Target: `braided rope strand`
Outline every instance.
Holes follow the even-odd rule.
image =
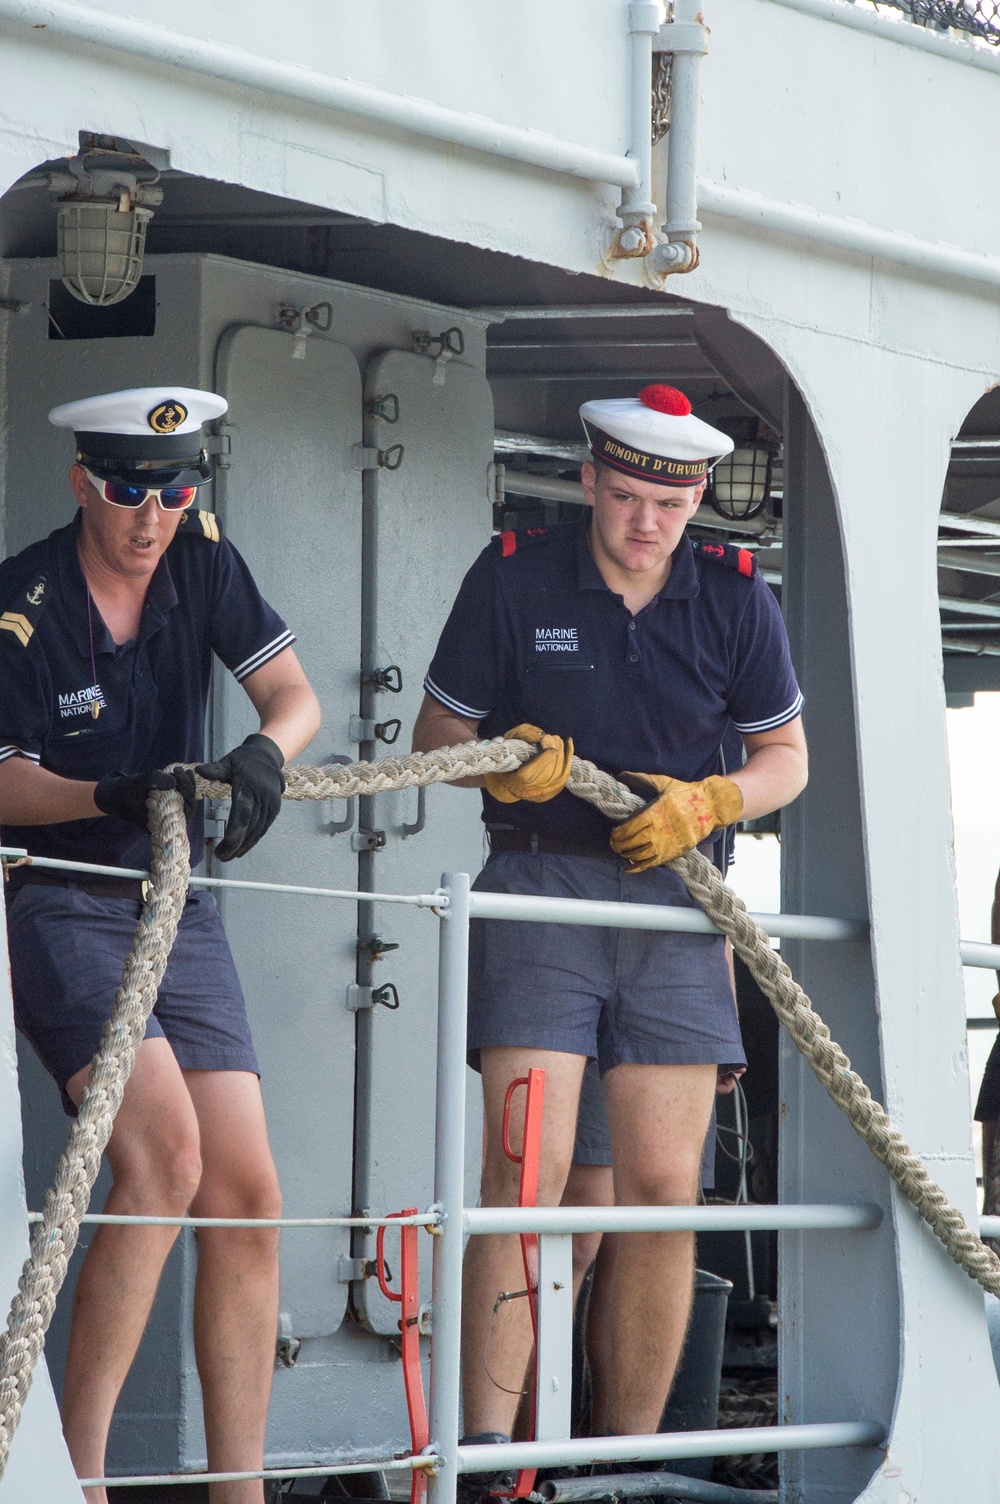
[[[62,1285],[119,1106],[174,943],[190,874],[188,841],[182,799],[175,792],[154,792],[149,795],[153,850],[150,893],[139,919],[134,940],[79,1110],[45,1202],[43,1220],[34,1227],[31,1245],[0,1343],[0,1477],[5,1469],[12,1441]]]
[[[80,1109],[36,1229],[0,1345],[0,1477],[4,1470],[15,1431],[100,1164],[174,942],[190,873],[188,843],[180,795],[158,792],[149,797],[153,849],[151,894],[145,905]],[[709,862],[695,850],[669,862],[703,910],[734,945],[819,1081],[956,1262],[987,1291],[1000,1296],[1000,1258],[970,1228],[890,1121],[770,944],[767,936]],[[398,790],[512,770],[537,753],[534,744],[500,738],[377,762],[286,769],[285,798],[298,801],[340,798]],[[567,789],[618,822],[643,809],[645,801],[592,763],[574,757]],[[199,797],[226,800],[230,786],[195,777]]]

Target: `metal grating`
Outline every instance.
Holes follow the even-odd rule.
[[[938,31],[957,30],[996,45],[1000,45],[1000,0],[874,0],[875,9],[889,8],[903,12],[916,24]]]

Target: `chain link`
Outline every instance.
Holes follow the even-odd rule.
[[[667,136],[669,128],[672,67],[672,53],[660,52],[653,55],[652,94],[652,142],[654,146]]]
[[[939,31],[955,29],[995,45],[1000,45],[1000,0],[875,0],[876,10],[883,6],[904,12],[913,23]]]

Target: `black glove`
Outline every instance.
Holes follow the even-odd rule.
[[[157,770],[131,775],[115,772],[106,774],[98,781],[94,793],[94,802],[102,812],[133,824],[149,833],[147,794],[153,790],[166,791],[175,790],[180,793],[184,802],[186,820],[192,815],[195,804],[195,787],[194,776],[190,770],[178,769],[173,773]]]
[[[197,766],[196,771],[203,779],[231,784],[231,806],[224,837],[215,850],[215,856],[224,861],[243,856],[261,839],[279,813],[285,785],[282,770],[284,759],[280,749],[272,739],[260,733],[255,733],[217,762]]]

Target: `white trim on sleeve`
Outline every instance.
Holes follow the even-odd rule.
[[[449,696],[432,681],[428,674],[423,682],[425,691],[447,708],[464,718],[480,721],[489,713],[488,709],[479,709],[467,706]]]
[[[31,752],[12,744],[0,745],[0,762],[19,755],[36,764],[40,764],[40,754]]]
[[[283,633],[231,671],[238,682],[240,682],[263,665],[272,658],[296,641],[296,635],[287,628]]]
[[[799,692],[791,706],[786,710],[773,717],[757,722],[744,724],[733,722],[735,729],[742,734],[755,734],[777,728],[793,720],[800,714],[804,701],[803,694]]]

